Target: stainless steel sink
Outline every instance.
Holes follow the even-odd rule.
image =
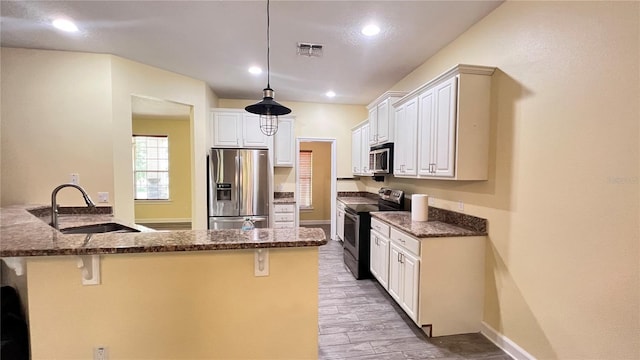
[[[139,230],[120,224],[116,223],[101,223],[99,224],[95,224],[76,227],[65,228],[59,230],[64,234],[84,234],[107,233],[111,233],[140,232]]]

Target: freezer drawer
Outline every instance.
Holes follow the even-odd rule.
[[[251,219],[254,223],[255,228],[269,228],[269,216],[247,216],[245,217],[209,217],[209,229],[213,230],[232,229],[241,229],[242,225],[246,218]]]

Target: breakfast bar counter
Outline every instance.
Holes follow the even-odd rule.
[[[0,257],[44,256],[59,255],[84,255],[103,254],[222,250],[297,247],[320,246],[327,243],[323,230],[319,228],[269,229],[239,230],[202,230],[154,231],[142,226],[124,223],[99,208],[92,214],[59,214],[59,228],[66,229],[101,223],[118,223],[134,229],[139,232],[124,232],[81,234],[64,234],[49,225],[50,207],[39,206],[13,206],[0,209]],[[91,210],[87,208],[70,208],[77,211]]]

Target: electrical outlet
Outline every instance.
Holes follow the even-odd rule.
[[[79,185],[79,174],[77,173],[71,173],[70,176],[70,183],[77,185]]]
[[[459,200],[461,201],[458,201],[458,210],[460,211],[464,211],[464,205],[463,201]]]
[[[108,360],[108,357],[107,348],[103,346],[99,346],[101,347],[95,347],[94,350],[93,359],[96,360]]]
[[[437,205],[436,204],[436,200],[434,198],[430,197],[428,199],[428,205],[433,206]]]
[[[108,203],[109,201],[109,193],[107,192],[98,192],[98,202],[101,203]]]

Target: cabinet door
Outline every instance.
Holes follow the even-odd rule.
[[[366,124],[361,127],[361,141],[360,162],[361,174],[366,175],[370,175],[371,173],[369,166],[369,151],[370,149],[368,139],[369,141],[369,131],[370,127],[369,124]]]
[[[390,122],[389,111],[390,113],[389,102],[391,102],[387,99],[380,103],[377,107],[377,143],[384,143],[392,141],[391,137],[392,131],[389,126],[394,125]]]
[[[420,263],[418,259],[408,252],[404,251],[401,256],[402,278],[402,283],[400,287],[401,291],[401,304],[404,309],[411,319],[417,322],[418,316],[418,305],[419,283],[419,269]]]
[[[254,114],[244,114],[243,122],[243,126],[242,147],[251,147],[268,148],[268,136],[264,135],[260,129],[259,116]]]
[[[425,93],[420,95],[419,100],[419,125],[418,123],[419,134],[418,167],[418,175],[431,175],[432,166],[433,140],[432,141],[433,135],[434,103],[435,94],[432,88]]]
[[[457,118],[456,108],[457,102],[457,77],[454,77],[434,88],[436,97],[433,136],[434,142],[432,160],[433,164],[432,172],[435,176],[454,177],[455,145]]]
[[[375,278],[379,280],[380,274],[379,276],[381,265],[380,263],[381,259],[379,241],[379,236],[376,232],[371,230],[370,233],[370,270],[372,274]]]
[[[370,129],[369,130],[369,144],[372,145],[378,144],[377,143],[378,119],[377,121],[378,116],[377,107],[375,107],[369,110],[369,117],[368,117]]]
[[[405,123],[402,128],[404,132],[402,138],[402,146],[404,149],[404,175],[417,175],[417,153],[418,149],[417,140],[418,106],[418,99],[415,98],[410,100],[404,104],[405,112],[403,121]]]
[[[352,131],[352,169],[354,175],[360,174],[361,170],[361,154],[360,156],[361,148],[361,128],[358,128]]]
[[[242,113],[236,113],[214,112],[213,115],[213,123],[212,146],[231,147],[241,147],[242,131],[241,133],[242,125]]]
[[[337,236],[339,240],[344,241],[344,220],[345,214],[343,210],[337,210]]]
[[[382,236],[379,236],[378,257],[379,255],[379,268],[378,272],[379,276],[378,279],[381,285],[386,289],[388,289],[389,277],[389,257],[390,259],[389,251],[389,247],[390,241]]]
[[[295,160],[295,152],[294,129],[293,119],[287,118],[279,119],[278,131],[274,137],[275,157],[274,163],[276,167],[293,167]]]
[[[404,146],[406,133],[404,127],[405,107],[403,105],[395,109],[395,133],[397,134],[396,141],[394,144],[394,160],[393,169],[394,175],[404,175],[405,161],[405,148]]]
[[[389,268],[388,291],[392,298],[393,298],[400,304],[402,304],[401,295],[402,293],[401,288],[403,284],[403,278],[402,271],[403,269],[400,262],[400,254],[402,254],[402,249],[396,245],[391,241],[389,251]]]

